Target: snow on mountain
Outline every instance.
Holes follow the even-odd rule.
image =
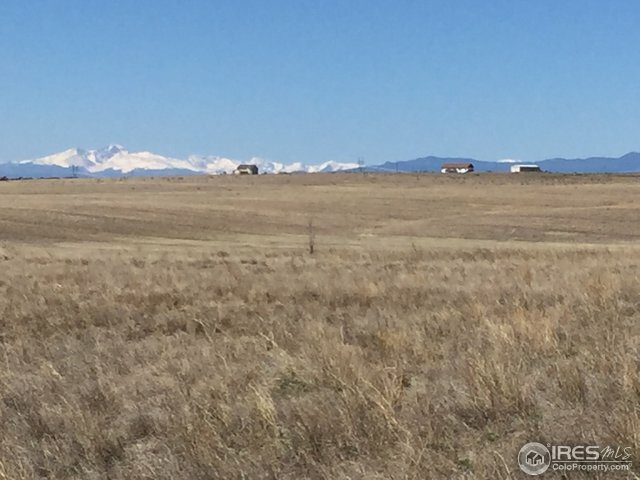
[[[137,169],[152,170],[177,169],[196,170],[190,162],[182,160],[166,157],[148,152],[139,152],[131,153],[125,150],[121,150],[111,156],[107,157],[92,169],[88,169],[91,173],[95,173],[109,169],[127,173]]]
[[[172,169],[179,169],[196,170],[188,161],[165,157],[148,152],[130,152],[120,145],[109,145],[108,147],[98,150],[69,149],[59,153],[32,160],[22,161],[21,164],[28,164],[58,166],[66,168],[73,167],[83,168],[90,173],[97,173],[107,170],[114,170],[127,173],[137,169],[153,170]]]
[[[58,153],[31,160],[20,161],[16,165],[31,165],[67,168],[77,167],[83,172],[94,175],[119,173],[126,174],[132,172],[136,174],[142,173],[146,170],[155,172],[165,170],[176,170],[210,174],[232,173],[240,163],[256,164],[261,173],[300,172],[332,172],[356,168],[359,165],[352,163],[341,163],[330,161],[317,165],[307,165],[297,162],[290,164],[275,162],[256,157],[243,162],[220,156],[212,156],[192,155],[185,159],[167,157],[146,151],[132,152],[119,145],[110,145],[102,149],[94,150],[86,150],[74,148]]]
[[[311,173],[316,172],[334,172],[342,170],[350,170],[355,169],[361,166],[357,163],[340,163],[333,161],[328,161],[316,166],[311,166],[307,171]]]
[[[73,148],[62,152],[42,157],[35,160],[26,160],[17,163],[23,164],[46,165],[67,168],[74,166],[77,167],[83,167],[88,169],[96,165],[95,163],[87,151],[75,148]]]
[[[274,173],[300,171],[306,170],[306,167],[299,163],[295,163],[288,165],[282,163],[270,161],[257,157],[253,157],[246,161],[241,162],[224,157],[214,156],[201,156],[193,155],[187,158],[194,169],[211,174],[233,173],[238,165],[244,163],[257,165],[260,173]]]

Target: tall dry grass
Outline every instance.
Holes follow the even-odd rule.
[[[4,245],[0,265],[0,479],[336,479],[521,478],[516,461],[517,450],[528,441],[612,444],[633,447],[636,473],[640,459],[640,253],[632,249],[414,249],[406,253],[382,249],[359,252],[316,250],[314,255],[266,251],[247,256],[223,251],[67,253],[55,250],[27,254],[17,246]]]

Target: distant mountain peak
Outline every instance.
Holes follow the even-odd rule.
[[[101,149],[98,149],[96,152],[108,154],[113,155],[123,152],[129,152],[126,148],[121,145],[117,144],[111,144]]]

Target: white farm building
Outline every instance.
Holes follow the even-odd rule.
[[[511,173],[534,172],[541,172],[541,168],[537,165],[533,164],[515,164],[517,165],[512,165],[510,168]]]

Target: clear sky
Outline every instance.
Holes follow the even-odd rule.
[[[113,143],[179,157],[194,153],[222,155],[240,159],[255,155],[286,162],[354,161],[361,156],[369,164],[428,155],[473,157],[488,160],[507,158],[536,160],[552,156],[620,155],[640,148],[640,0],[60,0],[0,0],[0,161],[28,159],[72,147],[97,148]]]

